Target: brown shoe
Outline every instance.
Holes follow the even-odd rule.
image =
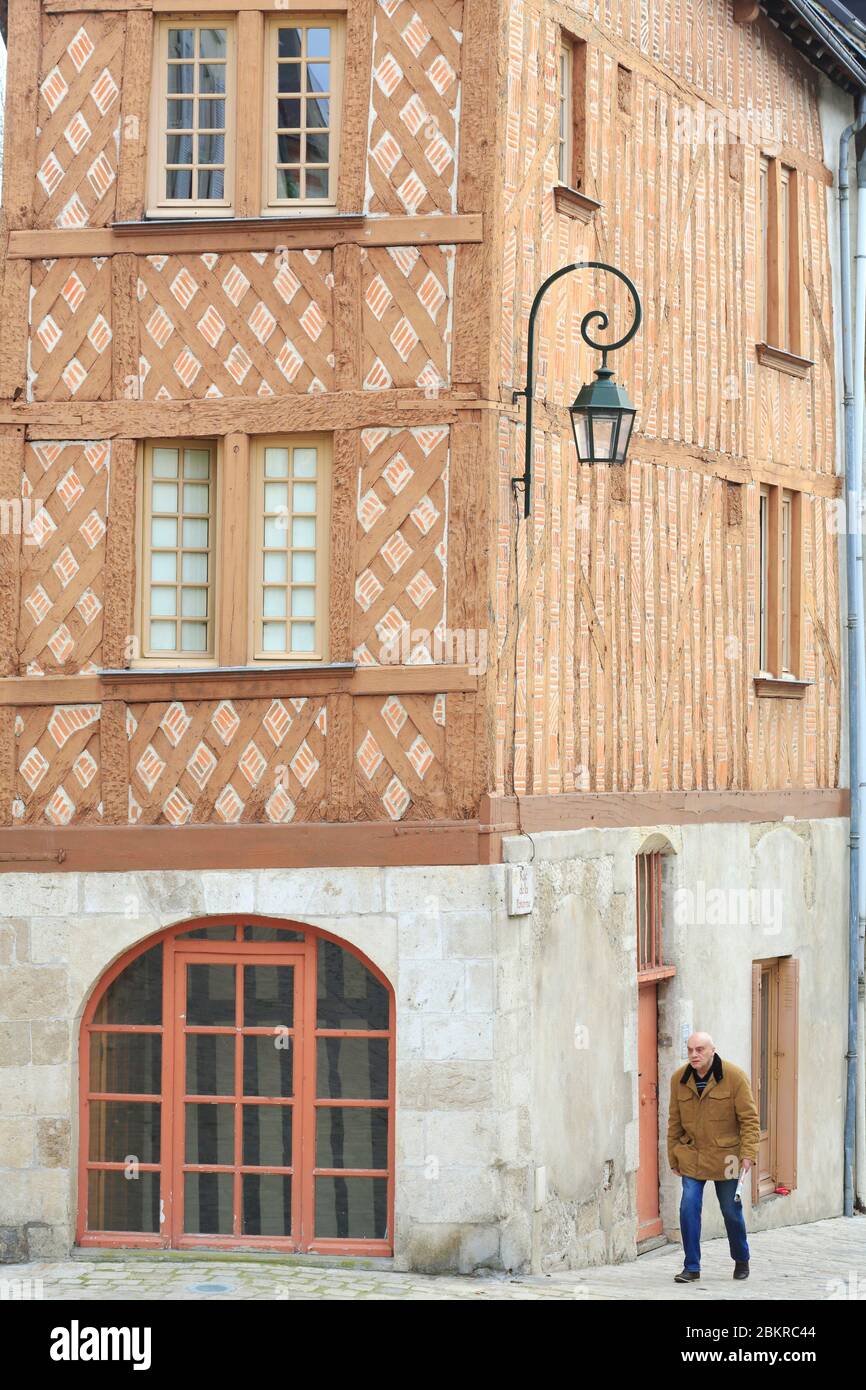
[[[684,1268],[674,1277],[674,1281],[680,1283],[686,1283],[700,1280],[700,1271],[691,1271]]]
[[[749,1277],[749,1262],[735,1262],[734,1270],[732,1277],[736,1280],[743,1280]]]

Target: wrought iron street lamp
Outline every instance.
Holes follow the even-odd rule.
[[[595,342],[589,335],[588,325],[596,320],[601,331],[609,327],[608,315],[602,310],[591,310],[584,315],[580,327],[581,336],[587,345],[602,354],[601,366],[595,370],[596,380],[582,386],[574,402],[569,408],[578,457],[581,462],[617,464],[625,462],[636,411],[625,389],[613,380],[613,373],[607,364],[608,355],[627,344],[638,330],[642,317],[642,308],[637,289],[627,275],[610,264],[590,261],[570,264],[557,270],[547,278],[536,293],[530,311],[528,332],[527,381],[525,389],[513,392],[513,403],[523,396],[527,400],[526,418],[524,474],[511,479],[515,488],[522,486],[524,495],[524,518],[530,515],[535,322],[540,302],[550,286],[564,274],[583,269],[595,269],[611,273],[625,283],[635,304],[634,318],[626,333],[617,341],[610,343]]]

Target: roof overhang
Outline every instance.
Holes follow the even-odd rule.
[[[792,45],[816,68],[825,74],[833,83],[854,95],[866,92],[866,28],[836,0],[826,0],[822,6],[810,0],[760,0],[761,9]]]

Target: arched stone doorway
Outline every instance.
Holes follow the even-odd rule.
[[[89,1001],[81,1024],[80,1063],[81,1089],[78,1242],[83,1245],[195,1248],[251,1248],[387,1255],[392,1252],[394,1121],[394,997],[388,982],[368,959],[346,943],[313,928],[279,919],[232,915],[186,922],[139,942],[104,974]]]

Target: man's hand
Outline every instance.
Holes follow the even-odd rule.
[[[747,1172],[751,1169],[752,1165],[752,1160],[746,1158],[741,1161],[741,1171]]]
[[[676,1176],[681,1176],[681,1174],[680,1170],[676,1169],[677,1168],[672,1167],[671,1172]]]

